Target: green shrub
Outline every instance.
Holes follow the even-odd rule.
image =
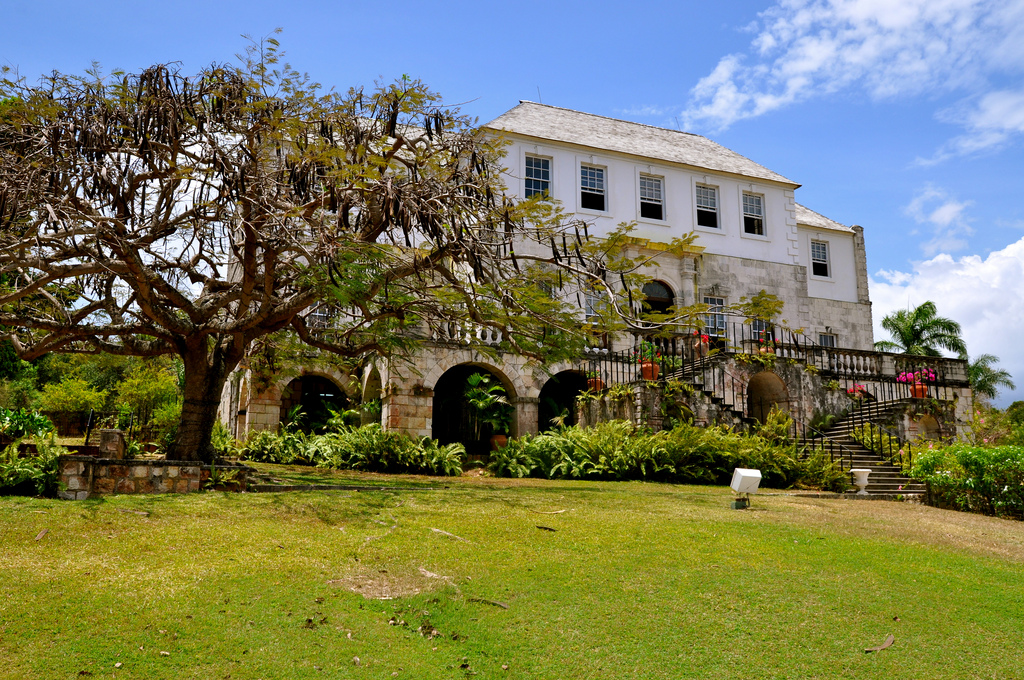
[[[182,402],[171,402],[163,405],[155,410],[151,416],[150,425],[152,429],[152,439],[157,442],[164,451],[169,450],[170,446],[176,437],[181,415]]]
[[[86,380],[78,378],[69,378],[57,383],[52,383],[45,386],[40,394],[40,402],[41,410],[52,412],[77,412],[102,409],[106,401],[107,392],[93,389]]]
[[[838,493],[846,491],[850,487],[848,474],[837,461],[832,460],[831,456],[821,447],[809,451],[801,461],[801,474],[798,482],[803,486]]]
[[[36,445],[36,454],[19,455],[19,447],[23,440],[16,440],[0,452],[0,494],[19,495],[39,495],[54,496],[59,487],[59,474],[58,459],[60,455],[66,453],[66,449],[42,438],[36,438],[30,441]]]
[[[41,413],[20,409],[16,411],[0,408],[0,441],[18,439],[26,437],[40,437],[54,431],[54,426],[50,419]]]
[[[283,464],[303,464],[335,469],[348,469],[388,473],[447,475],[461,475],[466,448],[460,444],[441,445],[429,438],[418,439],[401,433],[384,430],[378,423],[357,428],[344,426],[322,435],[310,435],[291,427],[285,427],[278,433],[266,431],[251,433],[241,452],[241,457],[247,460]]]
[[[794,456],[793,447],[784,441],[772,441],[760,436],[740,435],[723,428],[702,428],[681,424],[671,430],[654,433],[624,421],[610,421],[588,428],[576,426],[512,440],[502,450],[492,453],[488,468],[496,476],[607,479],[617,480],[640,479],[695,484],[727,484],[735,467],[749,467],[761,469],[765,486],[788,487],[804,475],[804,464]]]
[[[967,444],[957,444],[949,447],[926,450],[919,453],[911,474],[929,484],[931,501],[936,505],[985,514],[1024,519],[1024,446],[1004,446],[986,447]]]
[[[150,413],[164,405],[178,400],[178,375],[169,367],[153,361],[134,365],[124,380],[115,385],[113,389],[117,396],[117,403],[135,412]]]

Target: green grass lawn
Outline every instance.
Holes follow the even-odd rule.
[[[728,488],[526,480],[397,478],[363,477],[409,487],[403,490],[119,497],[77,502],[0,497],[0,678],[483,678],[1020,678],[1024,617],[1024,524],[903,504],[760,495],[749,511],[730,511]],[[892,648],[866,655],[890,632],[896,637]]]

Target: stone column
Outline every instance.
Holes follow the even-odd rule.
[[[852,228],[854,232],[854,249],[857,286],[857,294],[858,302],[863,303],[869,303],[868,278],[866,260],[866,249],[862,226],[853,224]]]
[[[516,397],[511,400],[516,412],[516,422],[517,426],[516,430],[513,434],[516,436],[521,436],[525,434],[537,434],[539,427],[539,398],[533,397]]]

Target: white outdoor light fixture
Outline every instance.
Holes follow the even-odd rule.
[[[734,492],[742,497],[732,502],[732,509],[744,509],[750,505],[749,497],[751,493],[756,493],[762,478],[761,471],[753,469],[735,468],[730,486]]]

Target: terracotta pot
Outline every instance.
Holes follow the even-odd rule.
[[[649,381],[657,379],[660,371],[660,368],[657,363],[644,361],[640,365],[641,375],[643,379]]]
[[[587,382],[588,390],[596,392],[604,389],[605,385],[603,379],[599,378],[589,378]]]
[[[919,399],[927,397],[927,385],[920,383],[915,383],[910,386],[912,396]]]
[[[508,436],[503,434],[496,434],[491,437],[490,441],[492,450],[498,450],[505,447],[508,440]]]
[[[695,353],[697,357],[702,358],[706,357],[709,352],[709,343],[701,341],[694,344]]]

